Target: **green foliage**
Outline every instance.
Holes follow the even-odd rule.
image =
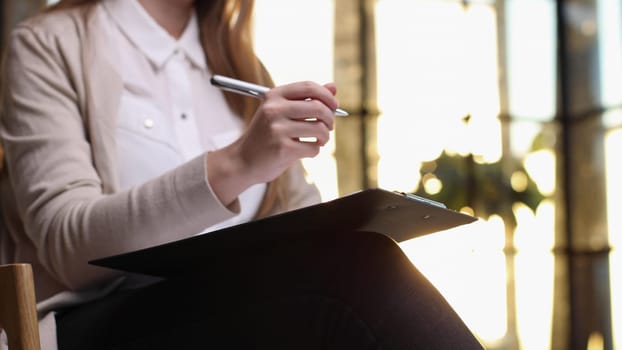
[[[509,161],[513,171],[509,174],[504,171],[501,161],[493,163],[476,163],[472,156],[451,155],[444,151],[440,157],[433,161],[423,163],[421,167],[422,178],[415,194],[444,203],[448,208],[459,210],[464,207],[473,208],[475,216],[486,218],[495,213],[514,223],[516,219],[509,208],[516,202],[523,203],[534,211],[543,198],[535,183],[528,175],[520,161],[514,159]],[[426,192],[424,182],[431,177],[436,177],[442,183],[442,188],[438,193],[432,194]],[[526,180],[526,186],[519,191],[513,188],[511,184],[511,175],[517,172]]]

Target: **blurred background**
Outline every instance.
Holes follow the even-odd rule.
[[[443,202],[450,208],[480,217],[477,223],[400,243],[414,264],[434,283],[488,349],[622,349],[622,258],[619,251],[622,241],[622,127],[622,3],[618,0],[255,0],[255,48],[278,84],[299,80],[336,81],[341,106],[352,114],[339,119],[331,141],[317,158],[305,160],[305,166],[327,201],[369,187],[411,192]],[[2,43],[15,23],[46,5],[45,0],[1,0]]]

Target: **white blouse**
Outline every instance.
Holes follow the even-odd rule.
[[[193,15],[181,37],[177,40],[167,33],[145,10],[137,0],[104,0],[103,4],[109,21],[109,34],[118,45],[116,52],[101,53],[111,55],[111,60],[117,64],[124,86],[120,104],[117,133],[117,140],[120,184],[122,189],[128,189],[145,182],[207,151],[224,147],[236,140],[242,134],[244,123],[228,106],[221,91],[209,83],[211,72],[207,66],[203,50],[199,40],[198,19]],[[208,231],[248,221],[256,213],[266,188],[265,183],[250,187],[239,196],[241,212],[231,219],[206,229]]]

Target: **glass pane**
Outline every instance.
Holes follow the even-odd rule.
[[[606,107],[622,105],[622,3],[618,0],[600,0],[597,4],[598,31],[599,49],[599,60],[601,87],[601,95],[602,105]]]
[[[453,161],[472,156],[478,164],[489,164],[498,162],[501,156],[501,132],[498,118],[499,108],[497,58],[496,15],[491,5],[481,3],[465,6],[459,1],[402,1],[378,0],[376,10],[378,81],[378,103],[382,114],[378,122],[379,187],[409,192],[417,190],[422,178],[422,165],[443,156],[444,160]],[[439,289],[474,332],[488,343],[502,338],[507,333],[506,260],[503,252],[504,242],[504,221],[496,214],[478,223],[405,242],[402,247],[414,263]],[[461,174],[463,169],[453,169]]]
[[[619,150],[622,149],[622,128],[618,127],[607,134],[605,146],[606,148],[607,182],[608,219],[609,223],[610,241],[613,249],[610,258],[610,270],[612,303],[612,319],[613,325],[614,347],[618,348],[622,347],[622,302],[620,295],[622,295],[622,256],[620,252],[622,245],[622,214],[622,184],[620,180],[622,177],[622,163],[619,156]]]
[[[379,183],[381,187],[410,191],[415,190],[419,181],[420,162],[437,158],[445,148],[462,155],[473,152],[489,161],[499,159],[501,148],[499,126],[496,117],[498,113],[496,45],[494,14],[489,6],[470,6],[466,12],[459,2],[436,1],[395,1],[383,0],[377,4],[378,102],[382,114],[378,123]],[[468,115],[471,119],[469,128],[465,128],[464,119]],[[392,39],[397,37],[407,38],[407,42]]]
[[[508,113],[511,117],[509,124],[510,157],[516,159],[536,186],[536,193],[543,198],[533,209],[514,203],[513,210],[517,224],[514,234],[514,242],[516,250],[515,267],[516,307],[516,330],[521,346],[525,349],[548,349],[551,345],[554,269],[554,258],[551,252],[554,246],[555,228],[555,208],[553,197],[556,190],[556,162],[555,147],[559,131],[554,124],[546,124],[555,119],[556,111],[557,79],[556,57],[557,53],[556,4],[551,0],[507,0],[505,16],[506,44],[506,74],[508,85]]]
[[[280,0],[255,0],[255,46],[258,55],[270,72],[276,84],[283,84],[292,82],[309,80],[321,83],[331,82],[333,78],[333,18],[334,6],[332,0],[314,0],[313,6],[307,6],[298,1]],[[324,200],[332,199],[338,197],[336,165],[333,155],[334,149],[333,135],[331,135],[331,141],[323,147],[320,153],[317,157],[303,161],[312,181],[316,183]]]
[[[516,117],[547,121],[552,120],[556,112],[556,19],[556,9],[554,0],[506,0],[506,53],[507,59],[506,70],[508,85],[509,114]],[[513,137],[517,141],[521,137]]]
[[[622,177],[622,163],[619,156],[619,151],[622,147],[622,111],[618,109],[612,109],[604,114],[605,125],[612,129],[607,134],[605,142],[607,190],[607,200],[609,235],[612,252],[610,256],[610,265],[612,321],[614,348],[622,348],[622,301],[620,297],[622,290],[622,256],[619,251],[622,246],[622,215],[622,187],[619,182]],[[599,60],[601,83],[601,103],[606,109],[614,106],[618,107],[622,102],[622,5],[619,0],[601,0],[597,3],[598,15]]]
[[[378,124],[379,182],[381,187],[406,191],[422,190],[431,196],[451,186],[455,210],[474,210],[460,205],[471,188],[486,208],[477,208],[476,213],[486,212],[482,220],[474,225],[414,240],[401,244],[411,259],[443,293],[473,330],[491,347],[509,347],[523,345],[530,349],[547,349],[550,345],[554,267],[551,252],[554,236],[555,208],[551,198],[555,192],[555,155],[553,151],[558,130],[546,123],[554,118],[556,106],[556,61],[555,2],[534,0],[506,1],[504,48],[497,47],[497,18],[494,6],[479,2],[466,6],[460,1],[401,1],[380,0],[377,5],[378,85],[378,102],[382,114]],[[498,50],[503,50],[507,62],[502,63],[507,80],[508,113],[511,117],[504,140],[499,119],[499,94]],[[453,174],[449,181],[442,179],[440,167],[449,165]],[[508,142],[508,153],[502,158],[502,142]],[[509,213],[499,214],[503,206],[512,208]],[[407,38],[399,41],[389,39],[396,37]]]
[[[555,207],[553,198],[556,188],[556,160],[554,148],[558,131],[555,125],[543,125],[533,122],[513,121],[511,125],[511,137],[523,139],[524,149],[515,148],[515,158],[520,159],[520,165],[536,187],[535,194],[542,198],[532,209],[523,204],[513,203],[513,210],[517,224],[514,234],[514,243],[516,251],[515,262],[516,310],[516,330],[521,346],[525,349],[549,349],[551,338],[554,285],[554,257],[551,253],[554,247],[555,231]]]

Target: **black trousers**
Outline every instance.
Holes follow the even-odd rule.
[[[91,303],[60,312],[57,317],[57,331],[60,350],[111,349],[433,349],[482,349],[481,345],[442,296],[412,264],[395,242],[383,235],[370,232],[342,232],[331,234],[311,235],[252,249],[240,249],[244,253],[223,252],[222,261],[211,261],[201,273],[168,279],[146,287],[119,292]]]

